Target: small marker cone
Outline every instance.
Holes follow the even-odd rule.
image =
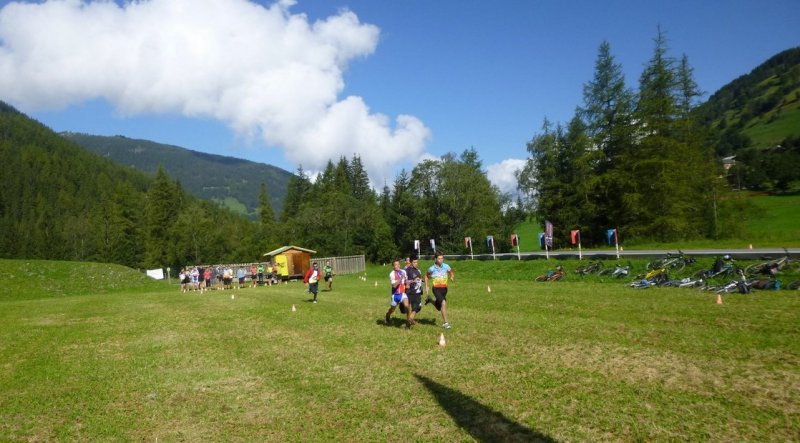
[[[487,292],[489,293],[493,292],[491,290],[491,287],[487,285]]]
[[[377,281],[375,281],[374,284],[375,287],[379,286],[378,285]]]
[[[716,304],[720,305],[723,304],[723,300],[722,299],[721,294],[717,294]]]
[[[292,312],[296,312],[296,307],[293,303],[291,310]]]
[[[439,346],[443,347],[446,346],[446,342],[445,337],[443,333],[440,334],[439,342]]]
[[[235,295],[233,294],[231,294],[231,298],[232,300],[235,299]]]
[[[752,250],[753,248],[752,244],[749,244],[749,249]]]

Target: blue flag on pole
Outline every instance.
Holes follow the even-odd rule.
[[[608,229],[607,232],[607,240],[609,245],[615,245],[616,243],[616,229]]]

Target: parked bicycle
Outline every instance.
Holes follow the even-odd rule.
[[[563,279],[565,275],[565,272],[562,266],[558,265],[555,270],[550,270],[545,274],[539,276],[535,278],[535,281],[540,282],[546,282],[559,281]]]
[[[738,269],[739,278],[731,281],[725,284],[715,285],[711,285],[701,288],[701,290],[708,291],[712,291],[718,294],[735,292],[742,293],[750,293],[752,286],[752,281],[748,281],[743,269]]]
[[[653,286],[660,286],[669,281],[669,277],[665,268],[659,268],[638,276],[635,280],[630,283],[629,286],[637,289],[646,288]]]
[[[788,250],[784,248],[786,255],[780,258],[751,265],[745,268],[745,274],[749,276],[762,275],[769,275],[773,276],[779,273],[786,268],[790,268],[794,269],[796,267],[794,261],[790,258]]]
[[[707,280],[719,277],[727,277],[732,276],[735,272],[735,262],[731,257],[731,256],[727,254],[721,257],[717,257],[711,269],[697,271],[694,275],[695,278],[701,278]]]
[[[630,262],[628,265],[623,266],[619,264],[615,264],[615,268],[606,268],[597,273],[602,276],[610,276],[616,278],[624,278],[628,276],[631,268]]]
[[[603,263],[600,261],[595,261],[584,266],[581,266],[575,269],[575,272],[580,275],[583,276],[594,274],[602,271],[604,267]]]
[[[683,269],[687,265],[693,264],[696,260],[692,257],[688,256],[679,250],[677,254],[667,253],[667,256],[655,261],[646,263],[646,269],[651,270],[649,269],[665,268],[670,270],[679,271]]]

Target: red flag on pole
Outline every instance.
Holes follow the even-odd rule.
[[[571,233],[571,244],[575,245],[580,243],[580,231],[578,230],[572,230]]]
[[[465,248],[471,248],[472,242],[471,237],[466,237],[464,238]]]
[[[512,234],[511,237],[511,245],[515,247],[516,246],[518,245],[519,239],[518,241],[518,237],[516,234]]]

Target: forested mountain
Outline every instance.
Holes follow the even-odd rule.
[[[0,155],[4,163],[0,171],[0,257],[112,262],[134,267],[175,267],[189,263],[218,262],[228,260],[254,259],[274,244],[266,244],[256,223],[209,202],[198,200],[184,192],[180,185],[160,169],[152,176],[93,154],[0,101]]]
[[[114,162],[153,174],[161,165],[169,175],[179,181],[186,191],[199,198],[217,202],[236,212],[244,214],[253,219],[258,218],[259,192],[261,183],[266,185],[270,203],[276,214],[280,214],[286,194],[288,181],[292,177],[291,173],[275,166],[229,157],[199,152],[176,146],[162,144],[146,140],[133,139],[122,136],[100,136],[68,132],[61,135],[94,153],[108,158]]]
[[[722,155],[730,155],[740,148],[751,146],[764,148],[774,146],[786,138],[800,136],[800,46],[780,52],[746,74],[732,81],[710,96],[708,100],[695,110],[702,122],[718,129],[724,133],[716,150]]]
[[[697,107],[694,112],[700,121],[711,129],[711,142],[717,155],[734,157],[735,162],[728,175],[729,182],[735,187],[770,192],[791,192],[800,177],[800,46],[777,54],[745,75],[736,79],[712,95],[708,101]]]

